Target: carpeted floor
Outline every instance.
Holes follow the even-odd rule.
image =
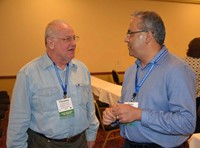
[[[112,140],[108,141],[105,146],[105,148],[123,148],[124,139],[120,137],[121,138],[119,138]],[[106,133],[103,131],[101,127],[99,127],[99,128],[96,141],[95,146],[95,148],[102,148],[104,141],[106,137]],[[2,137],[0,139],[0,148],[6,148],[6,132],[5,132],[7,128],[7,118],[3,120],[3,124],[2,124],[4,128],[4,132]],[[116,133],[114,134],[118,134],[120,133]]]

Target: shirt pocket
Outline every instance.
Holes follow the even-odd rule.
[[[59,96],[59,89],[56,87],[47,87],[45,88],[39,89],[37,93],[33,96],[33,100],[34,108],[39,111],[40,110],[44,112],[53,111],[57,110],[57,106],[56,101],[57,100],[62,98],[58,98]]]
[[[81,83],[77,83],[79,84],[75,84],[77,92],[78,99],[79,97],[81,99],[80,102],[81,107],[82,105],[86,107],[86,105],[88,101],[90,90],[89,92],[90,88],[90,85],[89,84]]]

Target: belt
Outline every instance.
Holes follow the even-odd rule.
[[[131,141],[127,139],[125,139],[125,142],[129,144],[131,147],[144,148],[160,148],[162,147],[154,143],[139,143]]]
[[[125,142],[129,143],[129,145],[133,146],[131,147],[144,148],[163,148],[159,145],[154,143],[139,143],[131,141],[127,139],[125,139]],[[185,148],[186,144],[186,142],[184,142],[184,143],[178,146],[174,147],[175,148]]]
[[[63,142],[71,143],[74,142],[79,139],[81,135],[85,133],[85,131],[82,132],[74,136],[66,138],[60,139],[55,139],[49,138],[44,135],[40,133],[38,133],[30,129],[29,128],[30,131],[48,140],[48,141]]]

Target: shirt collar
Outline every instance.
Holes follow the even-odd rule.
[[[49,68],[50,67],[54,67],[53,61],[50,59],[47,53],[46,53],[42,56],[41,60],[42,59],[41,65],[43,69]],[[75,60],[73,59],[72,59],[69,64],[69,68],[74,68],[72,67],[77,68],[77,64]]]
[[[145,67],[150,64],[153,64],[160,55],[166,50],[167,50],[165,45],[163,45],[161,49],[154,57]],[[137,59],[135,62],[136,65],[140,67],[142,67],[141,62],[141,61]],[[159,63],[158,61],[157,65]],[[162,60],[162,59],[161,58],[161,60]]]

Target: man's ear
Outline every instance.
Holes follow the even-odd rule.
[[[149,31],[144,34],[142,35],[145,35],[145,41],[147,44],[153,39],[153,35],[151,31]]]
[[[47,41],[47,45],[50,49],[54,49],[54,41],[52,39],[48,38]]]

